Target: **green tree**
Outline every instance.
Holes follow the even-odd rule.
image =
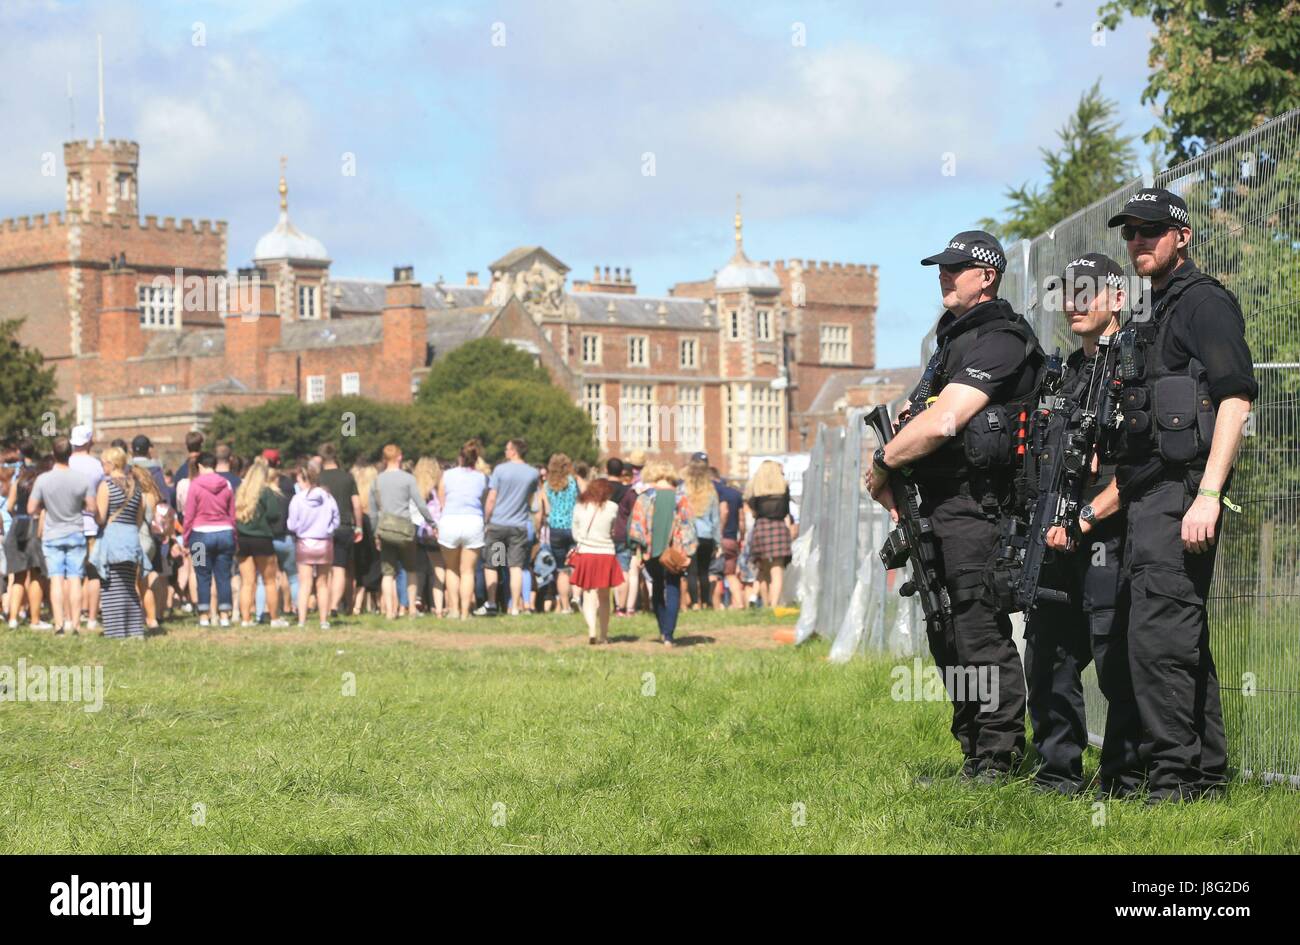
[[[1112,30],[1127,16],[1150,18],[1156,28],[1149,54],[1150,73],[1141,101],[1160,106],[1164,119],[1146,135],[1148,141],[1163,143],[1169,150],[1172,164],[1184,161],[1204,148],[1232,138],[1296,106],[1300,99],[1300,9],[1294,0],[1110,0],[1099,8],[1100,21]]]
[[[431,404],[442,398],[461,394],[476,382],[490,378],[519,380],[542,385],[551,385],[551,380],[546,370],[536,363],[532,355],[497,339],[480,338],[460,346],[435,363],[426,376],[417,395],[417,403]]]
[[[1063,219],[1103,197],[1135,176],[1132,138],[1119,134],[1119,123],[1115,118],[1117,104],[1101,95],[1099,79],[1080,99],[1075,112],[1058,132],[1059,150],[1040,149],[1046,167],[1047,183],[1043,189],[1027,184],[1008,189],[1005,196],[1010,201],[1004,222],[986,219],[980,224],[1005,240],[1030,238],[1048,230]]]
[[[0,362],[5,366],[0,373],[0,434],[7,436],[29,435],[36,436],[52,436],[56,428],[66,428],[68,418],[58,413],[63,403],[55,394],[57,387],[54,368],[45,366],[41,351],[23,345],[18,338],[24,319],[0,321]]]
[[[574,404],[563,390],[553,385],[502,377],[489,377],[473,383],[459,393],[439,400],[425,408],[433,420],[433,442],[438,456],[453,457],[467,438],[476,437],[483,443],[486,458],[493,462],[503,458],[506,440],[520,435],[528,441],[531,460],[542,461],[552,453],[562,452],[577,460],[594,462],[598,454],[592,423],[586,412]]]
[[[238,454],[253,455],[268,447],[278,448],[286,460],[315,453],[322,442],[333,442],[338,447],[342,463],[351,463],[357,459],[374,460],[386,443],[396,442],[410,455],[429,453],[433,446],[434,419],[427,411],[412,405],[386,403],[355,396],[335,397],[321,403],[308,405],[293,397],[276,398],[259,406],[240,411],[222,405],[215,411],[207,432],[214,441],[228,442]]]

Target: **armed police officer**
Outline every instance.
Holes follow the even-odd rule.
[[[1136,273],[1151,280],[1151,303],[1118,336],[1123,422],[1117,454],[1116,484],[1128,519],[1119,607],[1128,606],[1129,654],[1150,802],[1194,798],[1218,791],[1226,780],[1226,746],[1217,675],[1210,648],[1206,601],[1212,576],[1221,511],[1247,416],[1258,393],[1242,313],[1234,296],[1187,257],[1193,228],[1185,202],[1167,189],[1149,188],[1137,191],[1107,225],[1120,228]]]
[[[1091,456],[1084,456],[1078,522],[1048,529],[1045,542],[1055,555],[1043,570],[1042,585],[1067,594],[1069,601],[1042,599],[1026,618],[1025,666],[1034,746],[1042,762],[1035,774],[1035,788],[1072,795],[1084,787],[1082,759],[1088,736],[1081,671],[1095,660],[1099,685],[1109,704],[1099,775],[1103,794],[1128,794],[1139,789],[1143,775],[1138,749],[1139,727],[1128,663],[1125,628],[1129,614],[1117,610],[1126,522],[1113,483],[1116,467],[1107,452],[1113,430],[1116,353],[1113,343],[1127,299],[1125,273],[1118,263],[1102,253],[1087,253],[1069,262],[1061,278],[1059,296],[1068,327],[1081,344],[1066,360],[1058,391],[1066,418],[1054,448],[1061,449],[1067,435],[1077,437]]]
[[[1025,693],[1023,670],[1007,613],[994,602],[987,569],[998,548],[1000,519],[1011,500],[1014,454],[1012,426],[1034,394],[1044,358],[1031,328],[1009,303],[997,297],[1007,258],[998,240],[983,230],[958,233],[943,251],[920,262],[938,267],[944,309],[936,330],[937,350],[910,401],[897,434],[877,452],[867,481],[871,494],[897,518],[889,480],[892,472],[905,467],[921,492],[921,514],[928,518],[936,548],[939,574],[951,606],[951,619],[929,619],[926,626],[931,651],[953,701],[952,731],[965,755],[961,777],[991,783],[1009,774],[1023,756]],[[953,681],[968,680],[973,672],[994,698],[980,699]]]

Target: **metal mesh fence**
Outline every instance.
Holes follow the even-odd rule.
[[[1194,220],[1190,258],[1236,293],[1245,317],[1260,393],[1248,421],[1230,493],[1243,512],[1224,511],[1209,610],[1211,642],[1219,673],[1232,762],[1245,773],[1300,782],[1300,316],[1300,110],[1295,110],[1146,181],[1134,181],[1035,238],[1011,246],[1001,294],[1027,315],[1049,353],[1058,346],[1064,355],[1078,346],[1060,314],[1041,305],[1046,285],[1076,256],[1099,250],[1126,265],[1129,257],[1117,231],[1105,226],[1137,187],[1154,184],[1182,195]],[[816,632],[833,640],[832,659],[843,660],[865,649],[910,654],[925,651],[919,607],[897,595],[874,554],[887,530],[888,516],[863,495],[859,478],[876,444],[864,432],[860,411],[851,411],[845,429],[819,429],[808,476],[818,483],[812,530],[804,529],[799,556],[819,565],[802,569],[797,588],[801,601],[800,638]],[[1090,669],[1086,684],[1090,731],[1098,734],[1104,727],[1105,705]]]

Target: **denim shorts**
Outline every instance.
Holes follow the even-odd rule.
[[[76,534],[61,537],[52,541],[41,541],[46,564],[46,575],[52,577],[84,579],[87,550],[86,536],[82,534]]]
[[[625,542],[616,544],[615,551],[615,555],[618,561],[620,569],[625,573],[629,570],[633,553],[628,544]]]

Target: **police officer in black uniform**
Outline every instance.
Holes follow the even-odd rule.
[[[1116,466],[1106,453],[1107,437],[1101,436],[1093,474],[1083,493],[1077,533],[1060,526],[1049,529],[1045,541],[1055,553],[1044,566],[1040,585],[1070,594],[1069,604],[1042,600],[1027,617],[1025,656],[1029,712],[1040,765],[1035,775],[1035,788],[1073,796],[1084,787],[1082,761],[1088,734],[1081,672],[1095,659],[1099,686],[1109,702],[1100,769],[1101,790],[1107,794],[1128,794],[1140,788],[1144,772],[1138,751],[1140,731],[1128,662],[1126,633],[1127,611],[1117,611],[1126,521],[1112,486]],[[1084,410],[1090,411],[1104,430],[1108,422],[1106,392],[1115,370],[1114,338],[1127,300],[1127,278],[1118,263],[1102,253],[1087,253],[1069,262],[1061,278],[1060,299],[1069,329],[1083,344],[1066,359],[1059,392],[1071,411],[1068,429],[1079,430]]]
[[[1167,189],[1149,188],[1137,191],[1107,225],[1120,228],[1136,273],[1151,280],[1151,306],[1120,332],[1120,368],[1123,379],[1123,427],[1117,455],[1117,490],[1128,517],[1120,607],[1129,606],[1129,653],[1135,695],[1142,728],[1141,752],[1148,766],[1149,802],[1194,798],[1219,791],[1226,780],[1226,745],[1217,674],[1210,649],[1206,602],[1212,576],[1221,511],[1249,410],[1258,394],[1243,316],[1234,296],[1187,257],[1193,227],[1185,202]]]
[[[1044,358],[1031,327],[997,294],[1007,258],[998,240],[984,231],[959,232],[942,252],[922,260],[922,265],[937,265],[944,307],[936,332],[938,349],[906,410],[911,416],[887,446],[877,451],[868,480],[870,493],[897,517],[888,480],[890,470],[907,466],[921,491],[921,513],[931,520],[942,578],[953,602],[952,632],[935,620],[926,628],[932,653],[947,682],[971,670],[980,675],[994,698],[977,700],[975,693],[948,687],[953,703],[952,730],[965,756],[961,777],[991,783],[1009,774],[1023,756],[1025,693],[1023,670],[1008,615],[994,604],[987,571],[999,542],[999,522],[1011,500],[1014,451],[1012,425],[1036,390]]]

